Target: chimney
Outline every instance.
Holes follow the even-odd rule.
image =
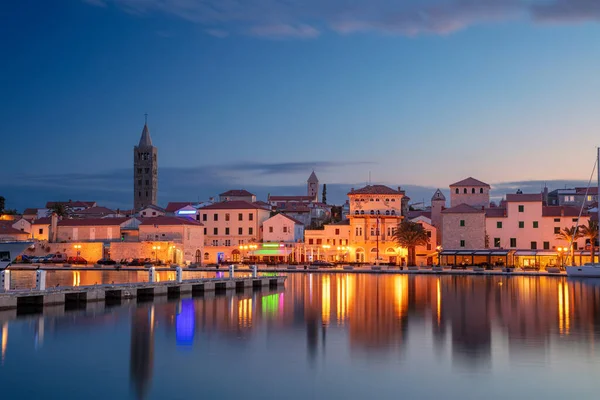
[[[50,230],[49,235],[49,241],[55,243],[57,239],[57,229],[58,217],[56,213],[52,213],[51,218]]]

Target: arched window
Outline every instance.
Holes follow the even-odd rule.
[[[380,211],[378,209],[376,212],[377,215],[380,215]]]
[[[358,215],[359,213],[359,212],[357,209],[355,212],[355,215]]]
[[[374,210],[371,210],[370,213],[372,215],[374,215]]]
[[[391,213],[391,215],[395,215],[395,210],[392,210]]]
[[[467,188],[464,188],[463,193],[466,194],[467,194]]]
[[[209,253],[207,252],[205,253],[204,254],[204,260],[209,260]]]
[[[364,215],[364,210],[361,210],[361,215]]]
[[[475,192],[475,188],[472,188],[472,194],[476,193]]]
[[[459,194],[459,190],[457,187],[455,190],[456,195],[457,194]]]
[[[483,194],[484,192],[483,188],[480,188],[480,193]]]
[[[386,215],[390,215],[390,211],[388,210],[386,210]]]
[[[375,200],[373,199],[372,197],[370,200],[371,202]]]
[[[196,264],[200,264],[201,262],[201,252],[198,248],[195,253],[195,262]]]

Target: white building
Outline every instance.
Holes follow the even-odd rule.
[[[237,246],[241,244],[253,242],[259,242],[262,238],[262,233],[261,228],[263,224],[270,216],[270,211],[257,205],[244,201],[227,201],[213,204],[200,209],[201,215],[201,221],[204,226],[204,232],[205,244],[209,246]]]
[[[296,243],[304,239],[304,225],[302,222],[284,214],[278,214],[266,220],[263,224],[263,242],[273,242]]]

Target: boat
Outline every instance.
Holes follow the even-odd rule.
[[[5,269],[9,267],[12,262],[19,256],[28,248],[34,244],[33,242],[29,241],[8,241],[6,242],[0,242],[0,271]]]
[[[568,277],[595,278],[600,278],[600,263],[594,263],[592,259],[592,262],[579,266],[566,266],[566,272]],[[597,155],[596,164],[598,179],[598,187],[600,187],[600,146],[597,149]],[[600,224],[600,206],[598,206],[598,210],[599,222]],[[598,255],[600,260],[600,253],[599,255]],[[588,189],[589,191],[589,184]]]

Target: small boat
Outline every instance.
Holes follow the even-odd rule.
[[[10,242],[0,242],[0,271],[5,269],[19,256],[29,247],[35,243],[28,241],[12,241]]]
[[[566,272],[568,277],[600,278],[600,264],[591,262],[580,266],[566,266]],[[600,147],[598,147],[597,152],[597,160],[596,162],[598,178],[598,187],[600,187]],[[600,205],[598,208],[599,218],[600,223]],[[582,209],[585,203],[585,201],[582,205]],[[588,187],[589,190],[589,184]]]

